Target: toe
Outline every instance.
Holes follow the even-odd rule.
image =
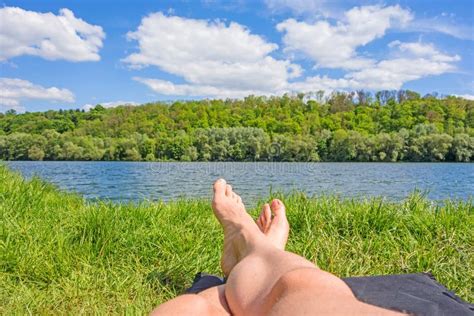
[[[265,221],[264,214],[265,205],[263,205],[260,213],[257,220],[257,223],[261,231],[264,232],[265,225]]]
[[[264,230],[264,232],[267,232],[270,227],[271,223],[271,211],[270,206],[269,204],[265,204],[263,207],[262,211],[263,215],[262,222]]]
[[[283,203],[278,199],[274,199],[271,204],[271,209],[274,215],[277,216],[281,216],[285,217],[285,207]]]
[[[232,191],[232,186],[228,184],[227,184],[225,188],[225,195],[229,197],[232,197],[233,192]]]
[[[264,232],[264,225],[262,224],[262,220],[263,214],[262,216],[263,212],[258,218],[256,221],[256,223],[259,228],[261,232]]]
[[[226,181],[222,178],[215,181],[213,187],[215,197],[216,196],[222,196],[225,194],[226,188]]]

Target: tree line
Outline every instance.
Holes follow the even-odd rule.
[[[474,156],[474,101],[453,97],[440,97],[434,94],[422,97],[414,91],[401,90],[397,91],[383,91],[373,94],[363,91],[351,93],[337,92],[327,95],[320,91],[312,94],[275,97],[260,97],[250,96],[242,100],[217,100],[177,101],[173,103],[152,103],[139,106],[123,106],[107,109],[99,105],[87,112],[80,110],[64,110],[17,114],[13,110],[0,115],[0,160],[76,160],[183,161],[382,161],[386,162],[405,161],[471,161]]]

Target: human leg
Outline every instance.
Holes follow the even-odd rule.
[[[187,294],[179,296],[159,306],[152,311],[151,315],[157,316],[162,315],[230,315],[230,310],[227,303],[225,295],[225,285],[212,287],[198,294]],[[284,249],[288,238],[289,226],[286,216],[284,207],[280,207],[275,199],[271,204],[265,204],[262,208],[261,213],[256,222],[259,229],[266,237],[266,241],[270,243],[279,249]]]
[[[238,315],[259,315],[272,314],[279,315],[312,313],[355,314],[393,314],[389,311],[359,302],[345,283],[335,276],[318,268],[311,262],[295,254],[284,251],[267,242],[265,235],[260,231],[245,210],[240,198],[232,191],[232,187],[223,180],[217,180],[214,186],[213,210],[224,230],[224,248],[223,257],[221,261],[223,270],[228,276],[225,292],[226,299],[233,314]]]
[[[192,315],[204,315],[217,316],[230,315],[230,313],[223,307],[228,305],[219,303],[222,302],[219,297],[221,291],[216,286],[199,294],[187,294],[181,295],[165,303],[160,305],[151,312],[149,316],[181,315],[185,316]],[[225,297],[221,298],[225,301]]]

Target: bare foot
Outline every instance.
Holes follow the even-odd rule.
[[[216,216],[223,228],[224,232],[224,241],[223,254],[221,260],[221,267],[225,275],[228,276],[233,267],[245,256],[246,256],[256,242],[261,241],[264,237],[250,215],[246,212],[245,207],[240,197],[232,191],[232,187],[226,183],[225,179],[219,179],[214,184],[214,195],[212,203],[212,207]]]
[[[262,210],[256,222],[259,228],[273,245],[279,249],[284,250],[288,239],[289,229],[289,225],[288,221],[286,217],[286,213],[284,204],[278,199],[273,199],[270,206],[268,203],[263,205]]]

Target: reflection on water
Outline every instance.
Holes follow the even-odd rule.
[[[287,192],[293,190],[300,190],[312,194],[337,194],[344,197],[384,196],[393,200],[401,200],[416,188],[426,192],[429,198],[437,200],[448,198],[468,199],[474,193],[474,164],[435,163],[278,163],[250,162],[246,163],[234,162],[194,162],[190,163],[134,162],[6,162],[10,167],[21,172],[27,178],[35,174],[67,190],[81,193],[87,198],[102,198],[116,201],[161,200],[167,200],[182,196],[195,197],[211,197],[211,183],[218,177],[223,177],[229,181],[246,202],[252,202],[269,194],[270,190]]]

